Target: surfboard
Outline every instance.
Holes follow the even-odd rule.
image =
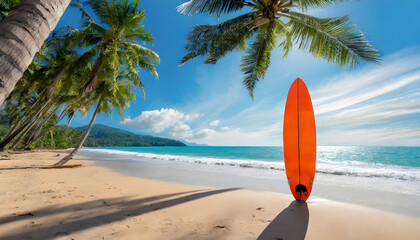
[[[305,201],[309,198],[312,188],[315,175],[316,159],[316,132],[314,112],[309,92],[304,82],[298,77],[290,87],[286,101],[283,126],[283,144],[285,167],[288,184],[293,195],[296,200]]]

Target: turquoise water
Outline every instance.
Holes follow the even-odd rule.
[[[401,166],[414,167],[420,167],[420,147],[394,147],[348,146],[320,146],[317,150],[317,160],[323,162],[338,162],[347,163],[352,162],[357,164],[357,162],[369,164],[380,164]],[[204,157],[222,159],[245,159],[261,161],[284,161],[282,147],[217,147],[207,146],[205,147],[104,147],[100,149],[118,150],[121,151],[167,155],[195,157]]]
[[[321,146],[317,148],[316,173],[315,177],[317,182],[330,186],[350,187],[368,189],[377,189],[420,196],[420,147],[376,147],[354,146]],[[102,148],[85,148],[81,151],[96,154],[103,154],[112,158],[131,160],[135,162],[143,162],[156,163],[162,166],[175,164],[181,168],[198,169],[211,171],[215,170],[223,172],[233,172],[240,175],[253,176],[257,175],[263,178],[277,177],[285,174],[285,170],[282,147],[106,147]]]

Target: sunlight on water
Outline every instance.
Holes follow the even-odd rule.
[[[420,195],[420,147],[375,147],[353,146],[319,146],[317,152],[316,180],[326,183],[331,182],[360,187],[365,186],[372,187],[381,185],[383,189],[405,193]],[[164,161],[179,162],[191,164],[202,164],[272,171],[285,171],[282,147],[108,147],[106,148],[85,148],[84,151],[112,154],[119,157],[124,156],[134,160],[150,159],[154,161]]]

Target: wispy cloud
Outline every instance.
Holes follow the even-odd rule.
[[[217,127],[215,126],[219,125],[220,121],[219,120],[215,120],[209,123],[210,127]]]
[[[360,69],[336,73],[331,76],[315,80],[308,79],[316,117],[318,141],[319,145],[420,145],[420,48],[411,48],[386,57],[381,65],[370,65]],[[199,71],[197,79],[201,87],[196,97],[190,100],[187,104],[179,106],[178,110],[172,109],[164,109],[144,112],[134,119],[127,118],[122,125],[140,127],[152,132],[159,132],[169,136],[212,145],[282,145],[283,114],[287,91],[292,81],[275,81],[261,83],[258,87],[262,95],[252,102],[241,84],[241,75],[237,70],[229,71],[228,66],[222,66],[216,71]],[[216,73],[220,71],[224,74]]]
[[[313,101],[318,131],[318,142],[323,145],[420,145],[420,48],[410,48],[384,58],[383,64],[377,65],[372,65],[359,69],[337,74],[324,79],[320,79],[314,88],[310,90]],[[198,140],[198,142],[220,145],[282,145],[282,122],[285,100],[267,96],[229,117],[220,117],[220,119],[232,129],[223,133],[219,131]]]
[[[380,145],[420,145],[420,48],[410,48],[385,58],[383,63],[379,66],[371,66],[361,70],[336,76],[317,87],[312,94],[318,129],[318,139],[325,144]]]

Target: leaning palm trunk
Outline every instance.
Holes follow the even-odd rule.
[[[19,118],[13,126],[9,131],[8,134],[3,138],[5,139],[10,136],[10,134],[14,132],[18,126],[20,126],[21,123],[23,119],[23,117],[19,117]],[[10,122],[9,123],[10,125]]]
[[[45,114],[50,110],[53,105],[50,105],[44,112],[44,113],[41,112],[31,124],[24,130],[26,131],[22,131],[17,138],[13,143],[10,148],[10,149],[14,149],[29,132],[36,126],[40,123],[42,119],[44,114]]]
[[[56,107],[40,124],[36,124],[36,125],[33,130],[31,135],[29,137],[27,142],[28,142],[32,139],[39,135],[43,127],[51,118],[51,117],[55,115],[59,107]],[[39,119],[43,120],[42,119],[41,116]]]
[[[61,121],[64,116],[65,110],[63,110],[55,124],[53,125],[45,131],[41,133],[43,127],[49,120],[52,115],[52,114],[40,125],[34,135],[29,140],[22,148],[23,149],[27,149],[31,144],[35,142],[42,137],[47,133],[52,130],[56,127],[59,121]],[[54,113],[58,110],[56,109],[53,113]]]
[[[1,152],[8,143],[9,143],[20,133],[30,124],[31,124],[34,119],[38,116],[47,105],[50,102],[46,101],[42,106],[40,106],[37,112],[33,114],[20,125],[19,128],[18,128],[1,142],[0,143],[0,150]]]
[[[84,142],[87,138],[95,120],[98,113],[99,113],[101,104],[101,102],[99,99],[97,106],[97,107],[93,115],[88,127],[85,132],[83,136],[77,145],[72,151],[71,153],[62,159],[58,162],[53,165],[54,166],[61,166],[63,165],[73,158],[73,157],[78,151],[82,146]]]
[[[34,121],[23,131],[18,135],[16,139],[10,147],[10,149],[14,149],[20,142],[28,133],[31,129],[41,121],[41,118],[39,117]]]
[[[12,149],[16,146],[18,146],[18,145],[25,135],[31,130],[32,130],[32,134],[29,136],[28,141],[29,142],[35,135],[39,135],[40,132],[45,123],[48,122],[51,117],[55,114],[58,109],[58,107],[56,107],[48,116],[43,122],[42,119],[42,115],[39,116],[34,125],[26,130],[24,134],[23,134],[15,141],[11,147]],[[25,145],[26,147],[26,144]]]
[[[31,62],[34,56],[38,51],[50,33],[55,27],[71,0],[23,0],[18,8],[10,12],[8,16],[0,22],[0,105],[4,104],[3,103],[25,71]]]
[[[45,132],[44,136],[41,141],[39,145],[39,149],[40,148],[44,147],[45,140],[47,136],[47,132]]]
[[[57,125],[55,124],[53,125],[45,131],[36,135],[36,137],[35,137],[27,143],[21,148],[22,150],[26,149],[33,143],[40,139],[41,137],[46,136],[46,134],[54,129]],[[44,137],[40,146],[41,148],[43,143],[45,139],[45,138]]]

